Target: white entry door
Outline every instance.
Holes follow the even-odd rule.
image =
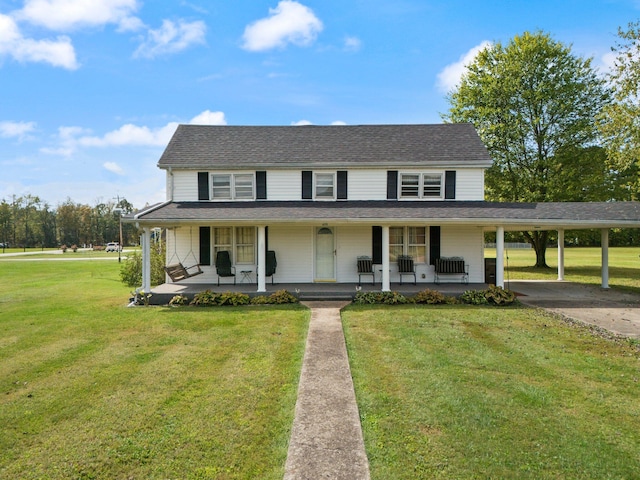
[[[316,228],[315,257],[315,281],[335,281],[335,247],[334,232],[332,228],[326,227]]]

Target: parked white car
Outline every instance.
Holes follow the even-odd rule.
[[[105,250],[107,252],[115,252],[121,250],[121,248],[117,242],[111,242],[107,244]]]

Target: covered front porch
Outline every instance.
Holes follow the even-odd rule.
[[[207,290],[218,292],[233,292],[244,293],[250,296],[267,295],[280,290],[285,290],[297,296],[300,301],[339,300],[352,300],[359,289],[364,292],[373,291],[377,292],[381,291],[380,284],[363,283],[359,285],[355,283],[274,283],[276,284],[267,283],[264,293],[257,293],[255,283],[222,284],[219,286],[215,283],[191,283],[187,284],[167,283],[158,286],[151,289],[152,296],[150,300],[150,304],[165,305],[176,295],[182,294],[191,299],[195,294]],[[426,289],[436,290],[447,296],[459,296],[467,290],[485,289],[489,286],[483,283],[465,284],[460,283],[434,284],[419,283],[415,286],[411,283],[392,283],[391,290],[407,296],[411,296]]]

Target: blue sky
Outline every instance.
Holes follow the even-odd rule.
[[[545,31],[583,57],[591,57],[603,72],[609,67],[618,27],[640,19],[640,0],[541,0],[535,1],[387,0],[0,0],[0,199],[11,200],[12,195],[36,195],[53,207],[67,199],[91,205],[125,196],[137,208],[164,200],[164,175],[155,165],[178,123],[257,125],[412,123],[438,123],[447,109],[446,94],[460,77],[464,64],[487,42],[505,41],[525,31]]]

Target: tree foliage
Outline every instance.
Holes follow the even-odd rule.
[[[640,159],[640,22],[629,23],[626,30],[619,28],[617,44],[612,48],[616,55],[613,69],[609,78],[614,94],[614,101],[605,107],[602,117],[601,131],[607,147],[608,156],[614,168],[621,172],[628,172],[634,176],[630,188],[633,193],[633,200],[638,199],[640,188],[640,180],[638,174]]]
[[[444,119],[451,122],[470,122],[474,124],[494,160],[494,165],[486,172],[486,192],[488,200],[520,202],[538,202],[568,200],[581,201],[587,199],[582,188],[586,183],[578,176],[571,188],[565,188],[568,178],[565,174],[567,165],[578,171],[582,162],[593,162],[600,175],[609,175],[598,163],[599,157],[590,147],[596,145],[598,133],[595,118],[609,99],[608,89],[591,65],[591,61],[572,54],[571,49],[542,32],[526,33],[515,37],[506,45],[497,43],[481,51],[470,65],[460,84],[448,97],[451,107]],[[524,233],[536,251],[536,266],[546,267],[545,251],[549,235],[545,230]],[[595,185],[586,185],[595,198],[602,200],[609,199],[610,193],[598,190]]]

